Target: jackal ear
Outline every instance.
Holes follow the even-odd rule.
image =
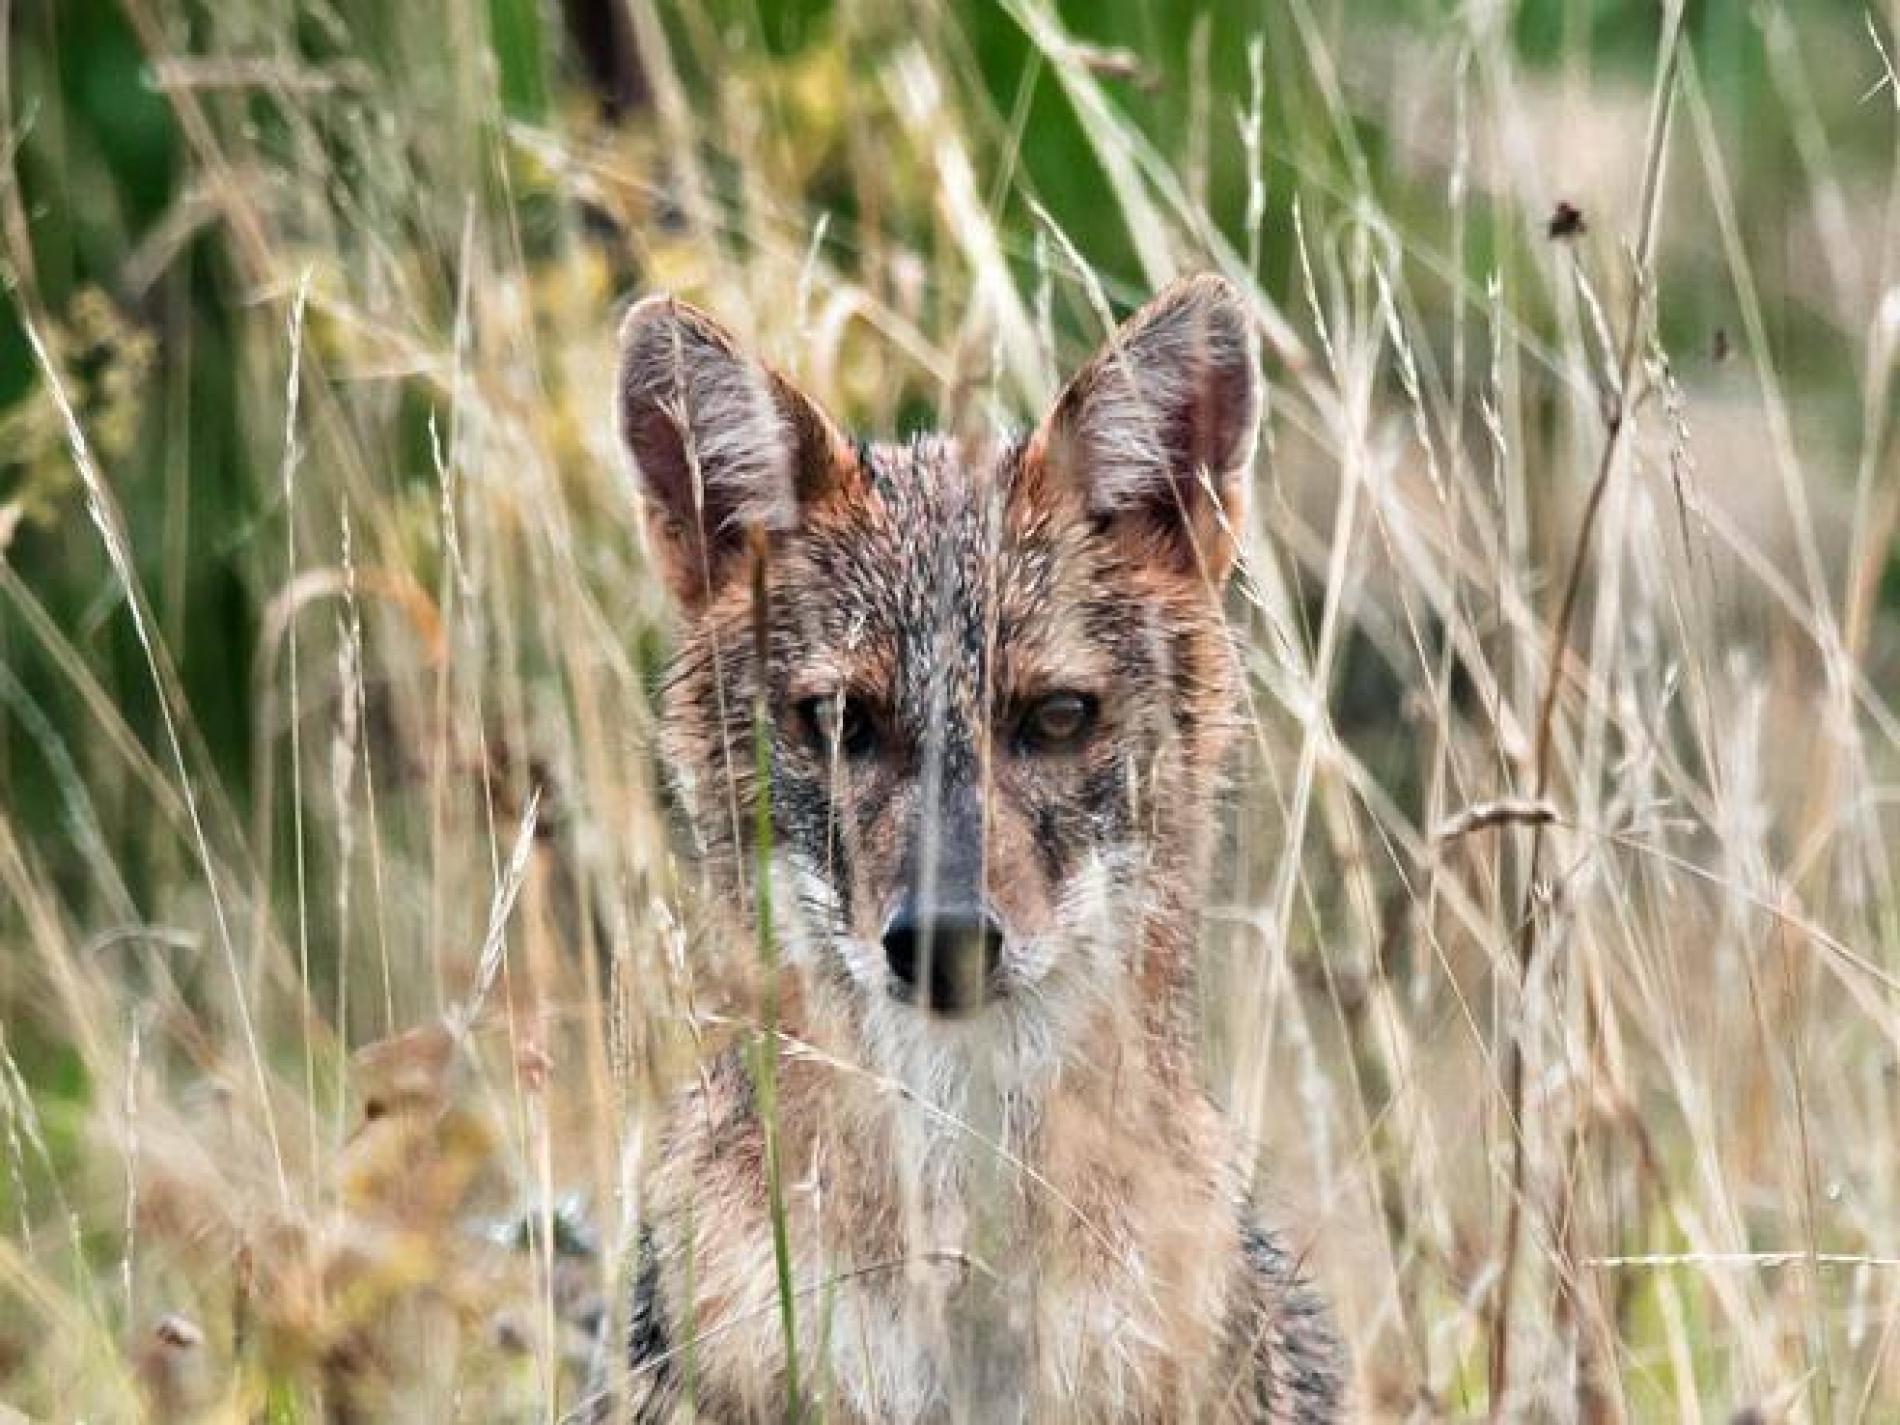
[[[672,594],[690,609],[697,609],[731,574],[752,526],[784,531],[797,525],[801,505],[819,498],[840,479],[849,462],[848,446],[828,418],[787,380],[741,351],[730,333],[705,313],[669,296],[642,299],[628,312],[621,329],[617,403],[621,436],[638,472],[650,534]]]
[[[1073,378],[1033,438],[1024,465],[1034,484],[1081,497],[1090,516],[1136,542],[1140,556],[1220,582],[1231,568],[1245,512],[1249,470],[1260,418],[1262,395],[1249,312],[1241,295],[1222,277],[1204,274],[1174,282],[1124,323],[1100,352]]]

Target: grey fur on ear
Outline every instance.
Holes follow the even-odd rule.
[[[1224,575],[1234,552],[1221,527],[1238,528],[1244,514],[1249,468],[1255,448],[1263,398],[1250,313],[1241,295],[1224,277],[1204,273],[1173,283],[1125,322],[1097,355],[1071,381],[1037,435],[1038,458],[1081,496],[1091,514],[1110,520],[1129,516],[1143,528],[1193,545],[1203,566]],[[1209,486],[1219,509],[1209,507]]]
[[[796,524],[801,499],[811,498],[835,472],[842,443],[827,418],[785,379],[742,351],[729,332],[705,312],[663,294],[643,299],[632,307],[621,325],[617,409],[621,438],[634,463],[664,571],[677,598],[694,607],[720,582],[749,525],[780,531]]]

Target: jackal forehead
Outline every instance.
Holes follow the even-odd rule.
[[[1070,529],[1011,498],[1022,444],[1009,440],[973,446],[943,437],[927,437],[901,445],[862,448],[866,476],[858,498],[809,521],[774,589],[802,654],[794,692],[852,690],[886,699],[895,711],[912,716],[954,715],[989,701],[1053,686],[1091,690],[1114,674],[1105,655],[1110,590],[1099,588],[1085,530]]]

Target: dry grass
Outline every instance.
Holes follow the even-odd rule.
[[[746,971],[695,934],[697,884],[661,825],[648,686],[666,633],[608,418],[614,315],[631,281],[714,307],[855,424],[1026,417],[1119,304],[1186,268],[1219,267],[1254,294],[1275,395],[1240,593],[1251,727],[1207,950],[1208,1059],[1215,1087],[1260,1145],[1264,1195],[1340,1309],[1367,1417],[1900,1419],[1900,628],[1879,595],[1900,516],[1900,172],[1852,169],[1814,97],[1848,81],[1872,92],[1840,121],[1896,152],[1895,10],[1813,19],[1790,2],[1759,11],[1771,92],[1798,154],[1782,212],[1744,209],[1735,129],[1672,5],[1655,22],[1649,87],[1521,60],[1495,7],[1375,34],[1295,0],[1247,55],[1252,88],[1193,87],[1165,147],[1128,115],[1133,58],[1078,45],[1035,0],[1007,0],[1099,167],[1125,265],[1111,269],[1050,214],[1016,164],[1030,105],[998,105],[954,14],[842,6],[825,40],[785,58],[728,49],[711,21],[627,5],[653,84],[649,111],[606,129],[581,106],[510,116],[474,6],[388,18],[376,52],[318,67],[292,47],[288,5],[224,6],[187,31],[164,0],[125,0],[189,150],[186,197],[127,263],[127,283],[155,282],[198,229],[221,235],[241,405],[262,516],[237,555],[265,610],[254,649],[229,648],[231,677],[254,679],[247,776],[221,766],[192,715],[144,569],[165,534],[124,516],[116,440],[81,394],[70,312],[41,303],[7,197],[10,264],[39,364],[36,428],[61,440],[118,612],[137,632],[141,686],[115,684],[1,557],[0,606],[84,719],[56,727],[9,677],[4,705],[57,784],[58,825],[25,825],[0,804],[1,1400],[58,1419],[552,1418],[578,1387],[593,1320],[614,1308],[659,1103],[744,1010]],[[1776,302],[1814,331],[1790,370]],[[1545,233],[1560,198],[1582,208],[1582,232]],[[1199,29],[1190,61],[1247,37]]]

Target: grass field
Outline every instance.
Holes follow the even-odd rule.
[[[1900,3],[1591,0],[813,4],[631,0],[0,0],[0,1363],[0,1419],[555,1419],[581,1385],[594,1321],[614,1318],[660,1104],[751,1013],[751,948],[718,952],[693,867],[665,828],[650,693],[669,635],[610,418],[615,318],[631,295],[669,289],[712,309],[860,430],[1030,420],[1117,315],[1176,273],[1215,267],[1251,293],[1272,395],[1234,616],[1246,648],[1248,721],[1203,974],[1209,1082],[1259,1145],[1261,1195],[1338,1309],[1364,1418],[1900,1421]]]

